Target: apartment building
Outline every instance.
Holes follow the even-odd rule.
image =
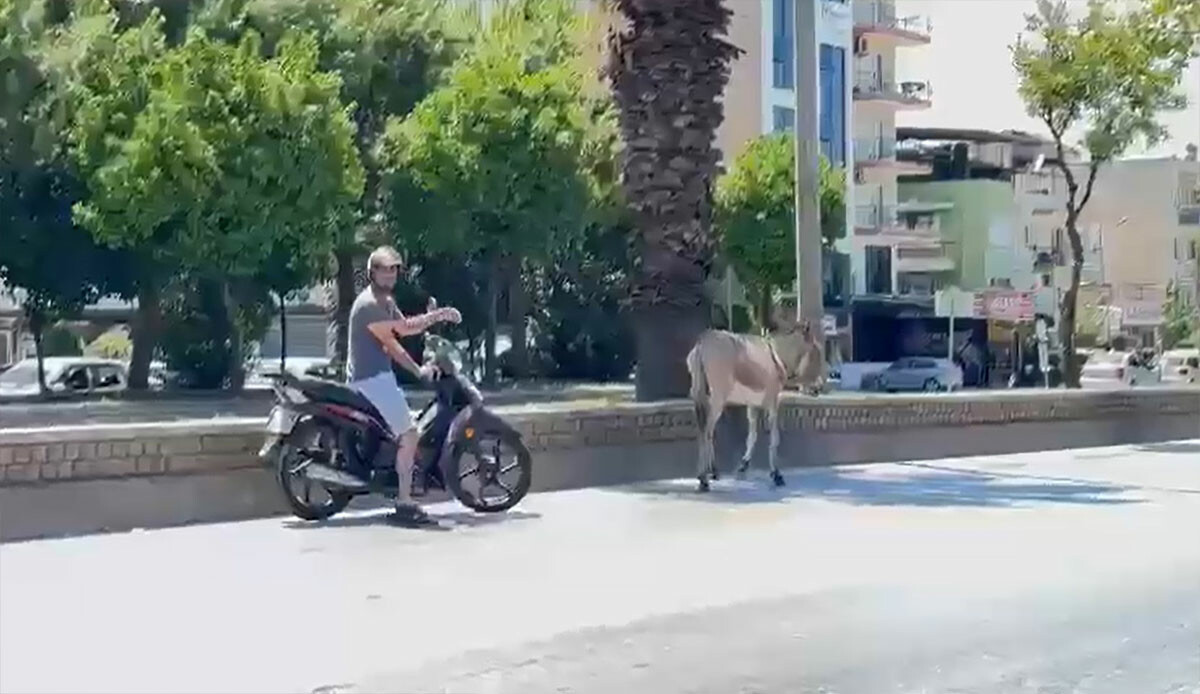
[[[1091,198],[1081,217],[1080,224],[1086,240],[1099,256],[1098,299],[1116,308],[1124,332],[1138,336],[1146,343],[1153,341],[1155,329],[1163,323],[1163,306],[1167,287],[1173,284],[1193,306],[1200,305],[1200,164],[1193,144],[1184,157],[1131,159],[1114,162],[1101,168]]]

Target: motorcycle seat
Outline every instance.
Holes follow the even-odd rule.
[[[315,400],[341,405],[360,411],[373,417],[382,422],[386,421],[368,399],[356,390],[336,382],[322,379],[305,377],[295,379],[296,386],[307,395]]]

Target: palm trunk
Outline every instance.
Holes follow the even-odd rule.
[[[620,111],[620,125],[624,142],[622,181],[638,237],[640,265],[633,282],[632,298],[638,357],[636,387],[639,401],[685,396],[690,385],[684,358],[712,317],[704,284],[712,268],[712,193],[721,153],[712,145],[723,116],[722,96],[737,49],[722,38],[727,33],[730,13],[721,0],[614,0],[625,27],[610,31],[607,73]]]
[[[132,350],[130,359],[129,390],[145,391],[148,387],[149,369],[157,343],[161,322],[160,296],[157,284],[153,278],[145,278],[140,282],[138,292],[138,305],[135,317],[135,324],[132,336]]]

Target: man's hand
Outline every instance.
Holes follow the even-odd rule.
[[[432,312],[437,316],[439,321],[454,324],[459,324],[462,320],[462,315],[458,310],[452,307],[445,307]]]
[[[427,364],[420,367],[418,371],[418,376],[423,383],[432,384],[438,375],[438,371],[435,366]]]

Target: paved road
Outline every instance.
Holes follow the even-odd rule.
[[[737,693],[917,694],[924,692],[1154,694],[1195,694],[1200,691],[1200,452],[1199,440],[1166,444],[791,472],[787,492],[770,491],[760,482],[720,482],[712,495],[698,498],[686,481],[536,495],[506,517],[481,518],[439,505],[446,532],[399,531],[380,523],[378,515],[351,515],[318,528],[280,519],[0,546],[0,690],[7,692],[290,692]]]

